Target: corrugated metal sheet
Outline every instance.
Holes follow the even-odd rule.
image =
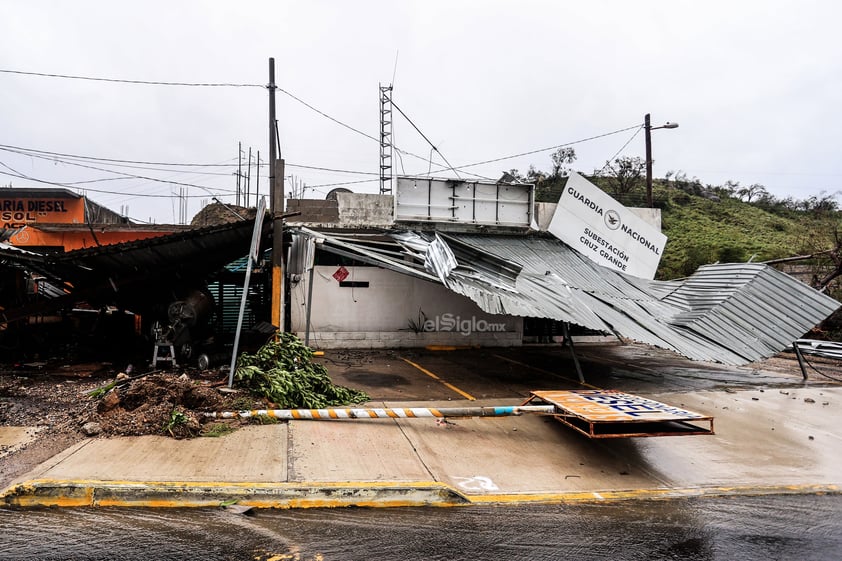
[[[691,359],[742,365],[769,356],[784,349],[838,308],[839,302],[766,265],[749,263],[707,265],[683,281],[652,281],[626,275],[596,264],[556,239],[547,237],[462,234],[436,234],[404,232],[393,236],[397,244],[405,248],[404,257],[419,260],[423,254],[425,268],[451,290],[470,298],[488,313],[547,318],[568,322],[675,351]],[[346,238],[343,242],[346,249],[354,247]],[[440,244],[446,244],[452,250],[448,253]],[[455,255],[456,267],[449,259]]]
[[[509,258],[531,274],[532,281],[546,288],[544,297],[530,298],[529,314],[572,322],[598,330],[596,318],[618,335],[673,350],[693,359],[740,364],[764,358],[782,350],[840,306],[835,300],[768,266],[760,264],[722,264],[705,266],[684,281],[666,283],[639,279],[596,265],[559,241],[544,238],[465,235],[456,235],[456,239],[474,246],[479,252],[489,252],[500,258]],[[561,308],[553,296],[563,292],[572,296],[572,301]],[[522,290],[518,296],[508,295],[508,299],[523,299],[530,291]],[[474,296],[465,293],[482,307],[482,302]]]
[[[198,269],[204,272],[216,270],[247,252],[254,225],[254,219],[233,223],[196,229],[142,240],[77,250],[51,256],[51,261],[56,265],[76,265],[82,268],[105,271],[110,275],[125,273],[133,274],[141,270],[149,271],[166,270],[179,266],[192,271]],[[263,226],[264,233],[271,231],[271,221]]]
[[[73,291],[65,299],[82,299],[98,303],[102,300],[137,310],[157,298],[170,298],[174,285],[203,282],[207,276],[248,252],[254,224],[253,219],[234,223],[208,227],[125,243],[101,246],[58,254],[38,254],[0,249],[0,259],[42,274],[57,284],[67,282],[73,285]],[[47,304],[37,303],[3,311],[7,321],[18,320],[34,312],[42,313],[48,309]],[[49,309],[58,309],[67,303],[56,299]],[[271,222],[266,221],[263,225],[264,237],[271,229]]]

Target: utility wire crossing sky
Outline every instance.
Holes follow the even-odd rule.
[[[551,169],[549,154],[559,147],[574,147],[578,158],[571,167],[588,174],[620,156],[643,157],[642,116],[651,112],[653,126],[679,121],[680,129],[653,131],[652,139],[656,178],[675,171],[710,185],[762,183],[774,196],[801,198],[842,190],[842,112],[837,99],[842,79],[842,43],[835,39],[842,6],[829,0],[712,2],[654,0],[643,4],[609,0],[583,4],[542,1],[314,1],[305,3],[257,1],[239,5],[216,1],[167,3],[157,0],[135,5],[89,0],[6,3],[0,26],[0,120],[0,180],[14,186],[61,186],[84,191],[92,200],[143,221],[171,222],[181,215],[176,205],[186,200],[190,217],[214,197],[235,203],[237,178],[250,174],[250,195],[267,193],[268,128],[267,61],[277,59],[279,151],[287,163],[287,186],[307,184],[305,196],[321,198],[334,186],[346,185],[359,192],[379,191],[379,85],[394,85],[394,171],[398,174],[497,179],[506,170]],[[257,173],[257,151],[263,172]]]

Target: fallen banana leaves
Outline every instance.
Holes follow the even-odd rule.
[[[333,384],[324,366],[312,361],[313,351],[294,335],[289,333],[282,333],[278,341],[269,341],[254,354],[243,353],[238,357],[235,373],[235,378],[240,386],[247,388],[253,393],[263,396],[281,408],[303,408],[314,409],[362,403],[369,400],[369,396],[364,392],[351,389]]]

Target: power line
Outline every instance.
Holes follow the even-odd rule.
[[[115,177],[113,178],[103,178],[87,180],[68,182],[65,184],[70,185],[76,185],[93,183],[100,182],[112,181],[129,180],[133,178],[127,177]]]
[[[0,174],[45,184],[58,186],[73,189],[79,189],[72,183],[64,183],[37,178],[21,173],[0,160],[0,165],[14,173],[5,172],[0,169]],[[85,188],[84,190],[97,193],[107,194],[136,197],[153,198],[169,198],[173,196],[172,194],[165,194],[127,193],[124,191],[115,191]],[[192,184],[156,180],[161,182],[198,188],[210,192],[206,187]],[[123,179],[142,178],[138,176],[129,176],[122,178],[112,178],[115,179]],[[189,195],[188,198],[199,198],[207,195]],[[217,189],[221,192],[232,193],[229,189]]]
[[[810,362],[806,357],[807,356],[802,356],[805,362],[817,373],[822,376],[834,381],[838,382],[842,382],[842,379],[832,376],[821,371]]]
[[[369,172],[350,170],[337,169],[299,164],[295,164],[285,163],[285,166],[290,167],[300,168],[321,171],[340,173],[362,175],[366,175],[379,176],[379,174],[375,172]]]
[[[62,157],[104,162],[111,162],[125,164],[154,165],[163,166],[186,167],[228,167],[232,164],[220,163],[213,164],[207,163],[176,163],[122,159],[118,159],[87,156],[65,153],[35,149],[22,147],[11,145],[0,144],[0,148],[4,148],[12,150],[17,150],[53,156],[60,156]],[[235,158],[230,160],[232,162]]]
[[[63,160],[57,160],[65,164],[103,172],[115,174],[130,178],[175,185],[191,187],[196,187],[202,189],[206,189],[204,186],[188,183],[162,179],[146,176],[131,174],[119,171],[105,169],[76,162]],[[31,157],[43,159],[56,160],[48,156],[32,154]]]
[[[181,82],[153,81],[126,79],[122,79],[69,75],[23,71],[4,69],[0,69],[0,73],[56,78],[103,82],[142,85],[173,86],[200,87],[249,87],[266,88],[266,85],[245,83],[201,83]]]
[[[610,158],[606,160],[606,164],[600,169],[600,172],[604,171],[606,167],[610,166],[610,162],[616,158],[621,153],[625,150],[625,149],[631,142],[639,133],[643,129],[642,125],[641,127],[637,129],[621,148]]]
[[[0,69],[0,73],[43,77],[141,85],[178,86],[195,87],[247,87],[268,88],[268,85],[245,83],[204,83],[134,80],[47,73],[32,72],[7,69]],[[403,111],[392,102],[398,110],[445,161],[450,168],[436,164],[442,170],[450,170],[458,174],[458,170],[479,166],[547,151],[584,142],[627,131],[641,126],[637,125],[608,133],[554,146],[455,167],[450,164],[444,156],[406,115]],[[339,120],[322,111],[283,88],[275,86],[277,90],[283,93],[324,117],[356,133],[376,142],[380,143],[379,139]],[[427,163],[429,159],[401,149],[393,145],[395,150],[414,157]],[[476,174],[465,172],[475,176],[485,178]],[[421,175],[431,175],[430,171]],[[151,178],[145,178],[154,181],[161,181]],[[150,164],[154,165],[168,165],[166,164]]]
[[[17,150],[0,145],[0,150],[28,157],[40,158],[72,165],[79,162],[94,162],[101,161],[105,165],[122,168],[139,169],[150,171],[159,171],[169,173],[176,172],[184,174],[215,176],[230,176],[232,173],[221,172],[199,171],[180,171],[172,169],[165,169],[154,167],[147,165],[136,165],[129,163],[119,163],[115,160],[109,160],[61,155],[61,154],[42,151],[21,149]],[[229,167],[233,164],[222,164],[214,167]]]
[[[569,142],[553,146],[501,157],[456,167],[455,169],[462,170],[466,168],[474,167],[534,154],[574,145],[628,131],[639,127],[642,125],[635,125],[629,127]],[[425,173],[424,175],[430,175],[430,173]]]
[[[347,185],[366,183],[374,182],[375,181],[379,181],[379,179],[369,179],[367,180],[363,180],[344,182],[314,185],[307,185],[306,188],[309,189],[314,189],[328,187]]]
[[[379,143],[380,140],[335,118],[311,105],[283,88],[275,86],[277,90],[283,93],[324,117],[354,132]]]
[[[23,71],[6,69],[0,69],[0,72],[4,73],[31,76],[80,80],[141,85],[179,86],[196,87],[250,87],[267,88],[267,85],[244,83],[200,83],[182,82],[152,81],[128,79],[120,79],[47,73]],[[378,139],[335,118],[310,104],[283,88],[275,86],[277,90],[326,118],[356,133],[378,142]]]
[[[440,155],[451,171],[453,171],[459,177],[458,173],[443,154],[428,138],[420,129],[402,110],[394,101],[391,97],[389,101],[390,101],[392,105],[413,127],[432,148],[436,152]]]
[[[0,73],[44,77],[128,84],[143,85],[202,87],[252,87],[267,88],[268,86],[259,84],[239,83],[203,83],[181,82],[155,81],[95,77],[33,72],[5,69],[0,69]],[[379,139],[343,122],[319,109],[283,88],[275,85],[276,89],[315,112],[337,124],[369,139],[379,143]],[[410,152],[401,150],[405,154],[412,156],[422,161],[428,161],[423,157]],[[141,162],[128,162],[132,163],[145,163],[155,165],[170,165],[161,163]],[[171,164],[175,165],[197,165],[195,164]],[[393,146],[396,150],[400,150],[397,146]],[[448,169],[444,166],[438,166],[444,169]]]
[[[231,167],[231,163],[179,163],[107,158],[87,156],[21,147],[12,145],[0,144],[0,150],[3,150],[31,157],[45,156],[65,158],[73,160],[102,162],[119,167],[132,167],[133,163],[138,165],[135,169],[146,169],[152,171],[162,171],[169,172],[174,170],[164,169],[157,169],[149,166],[194,167]],[[286,163],[285,166],[321,171],[365,175],[379,175],[375,172],[370,172],[340,169],[309,165],[290,163]],[[230,175],[229,173],[199,172],[184,172],[205,175]],[[268,163],[260,163],[260,167],[268,167]]]
[[[324,112],[284,89],[276,86],[277,90],[281,92],[315,112],[341,126],[375,142],[380,143],[379,139],[343,122],[336,118]],[[397,151],[416,158],[427,163],[428,159],[424,157],[402,149],[393,144],[393,148]],[[452,169],[438,164],[435,164],[443,170]]]

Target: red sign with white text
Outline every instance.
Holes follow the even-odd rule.
[[[349,271],[343,266],[340,266],[334,273],[332,276],[340,283],[346,279],[349,275]]]

